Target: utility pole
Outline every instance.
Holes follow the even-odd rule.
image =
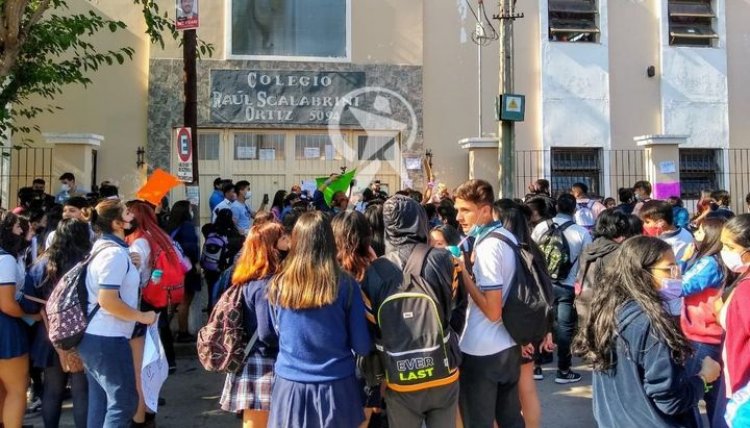
[[[522,13],[515,13],[515,6],[516,0],[500,0],[500,14],[493,17],[500,21],[500,76],[499,92],[504,95],[514,92],[514,60],[513,25],[515,20],[524,16]],[[515,122],[502,119],[499,128],[499,142],[498,159],[499,171],[498,175],[499,187],[499,197],[504,198],[512,198],[514,193],[515,177]]]
[[[197,99],[197,33],[195,29],[183,31],[184,84],[184,94],[185,98],[184,111],[183,126],[191,130],[193,178],[191,185],[199,189],[199,163],[198,158]],[[200,227],[200,209],[201,199],[199,196],[195,214],[193,217],[193,222],[196,227]]]

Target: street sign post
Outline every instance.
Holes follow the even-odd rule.
[[[193,155],[191,129],[183,127],[181,128],[177,128],[175,132],[175,139],[177,158],[177,166],[176,175],[181,181],[188,182],[193,182]]]

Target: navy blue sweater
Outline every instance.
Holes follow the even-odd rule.
[[[278,337],[273,327],[267,294],[267,286],[270,281],[270,277],[258,280],[251,281],[243,286],[244,319],[245,329],[251,337],[257,330],[258,334],[257,340],[250,352],[250,356],[258,354],[267,358],[275,358],[278,353]]]
[[[275,368],[275,374],[287,380],[305,383],[328,382],[354,376],[355,372],[355,360],[352,351],[360,355],[368,355],[372,345],[365,316],[365,309],[359,286],[350,276],[343,274],[339,281],[339,294],[335,303],[321,308],[298,310],[292,310],[279,307],[271,307],[275,314],[279,337],[279,352]]]
[[[681,365],[677,364],[671,357],[671,351],[664,342],[657,338],[645,313],[636,302],[631,301],[624,304],[618,311],[617,317],[619,338],[616,347],[616,364],[609,372],[595,371],[593,377],[593,408],[596,421],[600,427],[698,427],[699,423],[697,405],[703,394],[703,381],[697,376],[689,376]]]

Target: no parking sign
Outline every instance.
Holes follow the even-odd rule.
[[[192,142],[191,129],[183,127],[176,129],[175,138],[177,157],[177,167],[176,176],[181,180],[185,182],[193,182],[193,161]]]

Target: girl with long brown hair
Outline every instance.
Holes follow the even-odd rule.
[[[278,351],[278,339],[271,322],[267,296],[268,284],[273,276],[280,270],[283,256],[289,249],[289,238],[282,226],[274,221],[252,227],[237,261],[232,276],[232,287],[243,287],[244,321],[249,338],[257,331],[257,340],[252,346],[241,370],[227,375],[221,401],[221,409],[234,413],[243,412],[243,428],[267,427],[271,396],[274,374],[274,365]]]
[[[600,426],[700,427],[700,417],[697,406],[704,393],[704,388],[719,377],[720,368],[717,362],[706,356],[699,373],[690,373],[683,367],[691,353],[690,344],[664,306],[671,299],[663,293],[681,281],[680,272],[670,245],[659,239],[648,237],[634,237],[625,241],[594,291],[590,316],[579,332],[574,344],[575,351],[593,364],[593,405],[595,418]]]
[[[365,318],[365,310],[358,284],[347,274],[343,273],[337,261],[333,230],[322,212],[309,212],[302,215],[293,229],[290,253],[282,271],[269,285],[269,298],[274,325],[279,334],[279,353],[275,366],[276,378],[271,402],[283,404],[272,406],[269,421],[270,427],[357,427],[364,419],[359,384],[355,376],[355,362],[352,350],[360,355],[367,355],[372,346]]]

